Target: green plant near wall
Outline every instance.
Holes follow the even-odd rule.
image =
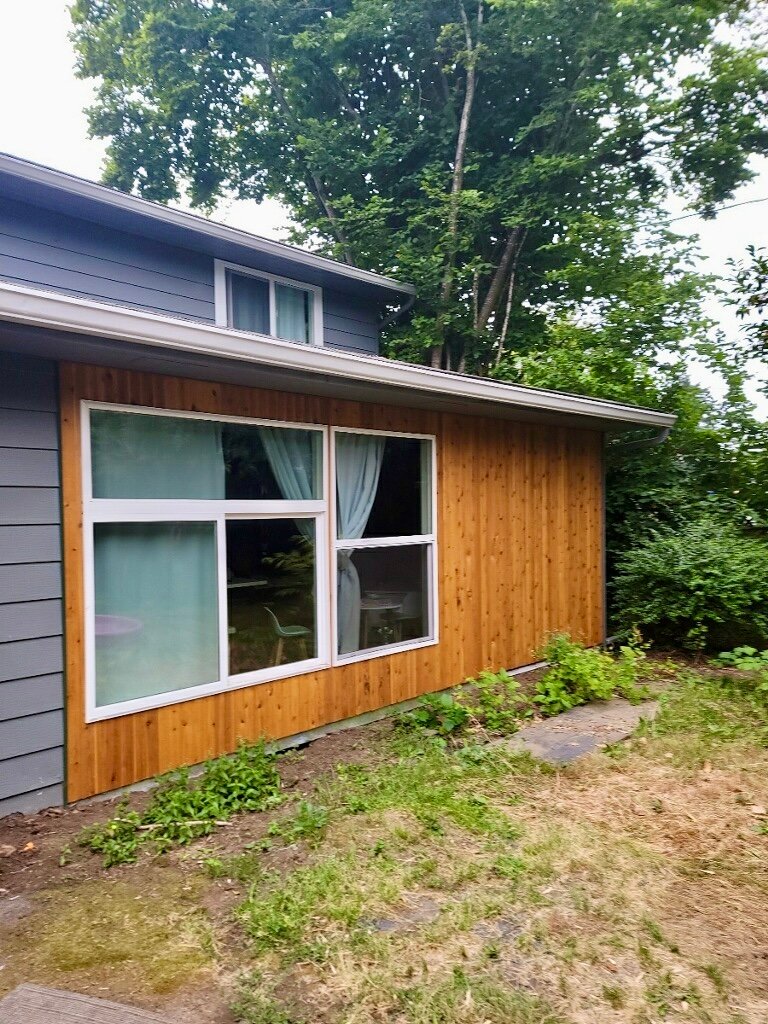
[[[537,683],[533,701],[545,716],[556,715],[593,700],[609,700],[618,694],[634,701],[647,695],[638,684],[639,669],[645,655],[637,641],[621,646],[615,657],[600,648],[588,648],[573,640],[566,632],[550,636],[540,655],[550,666]]]
[[[253,744],[241,744],[235,754],[211,760],[198,780],[191,780],[188,769],[181,769],[161,778],[143,812],[129,810],[127,799],[121,802],[114,817],[107,822],[84,829],[77,838],[80,845],[103,855],[105,868],[135,861],[142,845],[151,844],[158,853],[211,833],[217,826],[237,813],[264,810],[281,802],[280,783],[274,755],[267,753],[264,742]]]

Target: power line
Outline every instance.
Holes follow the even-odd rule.
[[[768,201],[768,196],[755,199],[747,200],[717,208],[714,212],[716,214],[728,210],[746,205],[757,204]],[[701,213],[690,213],[690,214],[679,216],[671,219],[668,223],[673,223],[679,221],[696,217],[701,217]]]

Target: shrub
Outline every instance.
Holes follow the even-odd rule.
[[[714,660],[716,664],[742,671],[768,671],[768,650],[759,651],[755,648],[750,646],[742,646],[730,651],[722,652]]]
[[[465,681],[465,688],[428,695],[411,711],[400,716],[399,725],[406,729],[415,729],[424,735],[434,737],[442,742],[461,735],[469,730],[480,731],[496,735],[510,735],[518,730],[521,718],[529,711],[529,701],[520,692],[518,681],[502,668],[497,672],[486,670]]]
[[[638,626],[657,639],[680,644],[689,649],[700,651],[718,642],[724,646],[752,639],[758,642],[768,640],[768,545],[762,540],[746,535],[734,526],[707,515],[675,532],[661,531],[624,555],[614,584],[619,621],[625,627]]]
[[[565,633],[552,635],[541,653],[542,659],[548,662],[549,668],[537,683],[533,700],[545,716],[555,715],[592,700],[608,700],[619,694],[633,701],[646,695],[638,686],[639,666],[645,655],[638,645],[623,645],[615,658],[608,652],[595,648],[586,648]]]

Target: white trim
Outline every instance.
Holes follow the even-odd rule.
[[[492,417],[519,409],[556,416],[592,418],[583,426],[602,429],[674,426],[676,415],[569,394],[535,389],[329,348],[307,346],[167,316],[87,300],[59,293],[0,282],[0,319],[41,328],[92,335],[121,342],[228,359],[286,370],[295,370],[329,379],[373,384],[413,392],[413,405],[419,406],[418,395],[447,397],[466,407],[455,410]]]
[[[131,406],[80,400],[83,537],[85,674],[85,719],[87,723],[119,717],[219,693],[315,671],[330,667],[330,589],[327,514],[329,488],[328,427],[320,424],[304,424],[167,409]],[[95,593],[93,536],[95,524],[102,522],[208,522],[213,525],[216,547],[219,656],[219,680],[106,705],[97,705],[95,687]],[[235,501],[224,499],[105,499],[92,497],[90,413],[92,409],[179,418],[187,418],[312,430],[321,435],[321,499],[301,502],[281,501]],[[230,520],[298,519],[311,518],[315,524],[315,630],[316,656],[310,659],[233,675],[229,674],[228,610],[226,571],[226,523]]]
[[[329,485],[331,548],[333,557],[331,607],[332,664],[338,666],[439,644],[439,594],[437,532],[438,497],[437,484],[436,435],[383,430],[332,426],[330,430],[329,445],[330,464]],[[430,504],[431,532],[427,534],[350,539],[337,537],[336,504],[336,435],[340,433],[361,434],[404,438],[428,442],[430,446]],[[336,576],[338,569],[338,552],[342,550],[366,550],[420,545],[426,548],[428,588],[427,603],[428,635],[414,640],[378,646],[343,655],[338,653],[338,589]]]
[[[7,154],[0,153],[0,171],[56,189],[68,195],[74,195],[134,214],[185,229],[201,235],[249,248],[254,252],[263,253],[318,270],[403,294],[416,294],[414,285],[344,264],[326,257],[210,220],[199,215],[159,204],[29,161]]]
[[[275,284],[279,284],[312,294],[312,338],[305,344],[317,347],[323,346],[323,300],[321,287],[219,259],[214,259],[214,290],[215,322],[217,326],[234,330],[231,320],[230,297],[227,281],[227,272],[233,272],[244,277],[253,277],[267,282],[269,286],[269,311],[270,329],[269,336],[277,340],[282,340],[277,333],[277,310],[275,292]]]

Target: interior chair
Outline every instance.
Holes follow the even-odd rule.
[[[307,642],[307,638],[313,632],[309,628],[299,625],[282,626],[273,611],[269,608],[264,606],[274,633],[276,641],[273,664],[277,666],[282,663],[286,641],[296,640],[304,659],[309,658]]]

